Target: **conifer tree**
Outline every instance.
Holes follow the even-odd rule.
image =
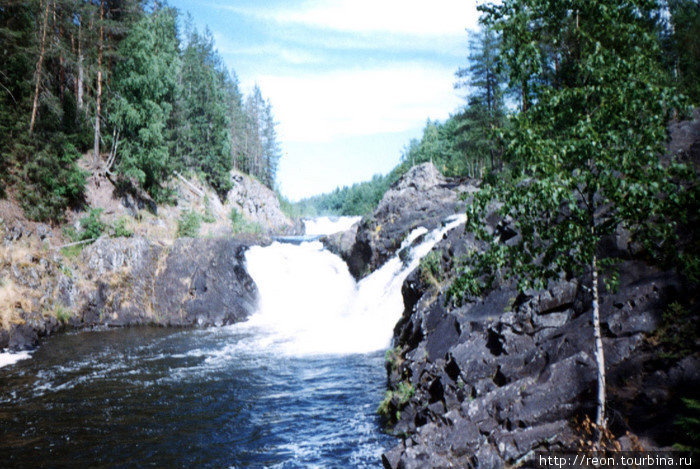
[[[172,169],[165,134],[166,126],[171,113],[179,64],[175,10],[161,8],[145,16],[135,24],[120,46],[119,51],[122,58],[116,67],[113,79],[110,121],[119,133],[121,140],[117,162],[118,171],[130,177],[134,177],[157,199],[163,197],[162,182],[167,180]]]
[[[179,135],[181,142],[179,146],[180,158],[186,167],[203,173],[206,180],[216,191],[222,199],[231,187],[231,182],[229,172],[233,166],[231,143],[230,98],[227,94],[228,74],[214,48],[212,35],[208,30],[202,35],[189,25],[187,43],[182,58],[181,84],[182,88],[181,104],[182,114],[182,130]]]

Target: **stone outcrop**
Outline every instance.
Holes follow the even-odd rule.
[[[257,224],[270,232],[279,234],[292,233],[295,229],[295,225],[281,210],[279,199],[273,191],[252,177],[235,170],[231,172],[233,188],[228,192],[225,203],[226,208],[234,208],[240,212],[248,222]]]
[[[528,461],[536,450],[571,449],[580,430],[574,422],[594,413],[596,372],[594,364],[590,297],[583,278],[552,282],[547,289],[519,294],[511,284],[501,284],[477,300],[458,307],[446,302],[441,286],[424,278],[418,268],[403,284],[405,314],[396,326],[394,355],[386,366],[391,394],[387,414],[400,416],[393,422],[393,432],[404,437],[402,442],[382,456],[386,468],[461,467],[509,467]],[[657,445],[670,445],[668,433],[678,412],[679,400],[670,397],[689,392],[700,386],[700,360],[696,353],[682,360],[661,360],[649,337],[658,329],[668,304],[683,297],[683,285],[673,273],[660,271],[631,258],[619,264],[620,286],[616,293],[603,295],[601,306],[608,384],[611,429],[623,435],[628,429]],[[456,229],[437,245],[442,272],[451,272],[455,263],[467,250],[479,248],[472,235]],[[400,396],[400,387],[413,389],[410,398]]]
[[[35,250],[15,259],[8,259],[9,278],[5,279],[23,299],[12,304],[0,306],[13,314],[0,331],[0,348],[23,349],[34,346],[40,338],[66,327],[82,328],[100,325],[113,326],[128,326],[145,324],[168,326],[220,326],[245,320],[256,308],[258,297],[257,287],[245,269],[244,254],[250,243],[232,238],[210,239],[179,239],[168,246],[137,237],[132,238],[101,239],[84,249],[75,262],[69,264],[56,253]]]
[[[330,235],[323,236],[320,240],[327,249],[347,261],[352,255],[352,250],[357,238],[357,233],[360,226],[361,222],[357,222],[348,229],[344,231]]]
[[[444,218],[463,210],[464,204],[460,199],[461,194],[468,194],[476,190],[475,186],[467,182],[447,179],[440,174],[432,163],[425,163],[412,168],[403,176],[386,192],[372,216],[363,219],[358,229],[352,249],[344,258],[348,264],[350,271],[357,279],[378,268],[395,253],[408,233],[418,226],[423,226],[429,230],[436,228]]]

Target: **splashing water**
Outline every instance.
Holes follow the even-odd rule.
[[[246,254],[247,269],[259,288],[260,296],[259,310],[245,323],[235,327],[256,328],[255,343],[238,346],[273,348],[284,354],[294,356],[363,353],[384,349],[390,345],[393,328],[403,311],[401,285],[410,272],[417,267],[420,261],[447,232],[465,221],[464,215],[456,215],[446,220],[443,226],[429,233],[424,227],[414,229],[402,244],[398,252],[380,268],[359,282],[355,282],[343,261],[337,256],[325,250],[320,242],[308,242],[297,245],[276,242],[267,247],[252,247]],[[406,249],[410,250],[402,261],[398,253]]]
[[[19,361],[31,358],[31,353],[24,351],[20,352],[0,352],[0,367],[11,365]]]
[[[310,236],[329,235],[348,230],[354,224],[361,220],[361,217],[357,216],[342,216],[338,217],[321,217],[304,220],[305,231],[305,235]]]

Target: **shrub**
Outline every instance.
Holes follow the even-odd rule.
[[[20,187],[20,199],[23,210],[28,218],[40,221],[63,221],[65,209],[79,204],[83,197],[87,173],[78,168],[76,161],[80,155],[76,148],[60,133],[52,143],[37,151],[30,146],[23,147],[24,151],[31,153],[36,151],[35,155],[28,155],[24,157],[25,162],[19,183]]]
[[[116,221],[112,227],[112,232],[111,237],[129,237],[133,236],[134,232],[126,227],[127,219],[126,217],[121,217]]]
[[[96,239],[104,232],[107,226],[101,219],[102,209],[91,209],[86,217],[81,218],[79,222],[82,230],[75,236],[77,241]]]
[[[398,384],[395,390],[388,390],[385,395],[384,399],[380,404],[376,412],[379,414],[391,423],[395,423],[400,419],[401,411],[415,394],[415,389],[411,383],[407,381],[403,381]]]
[[[178,220],[177,233],[177,237],[188,237],[192,238],[197,237],[201,224],[201,216],[192,210],[187,210],[182,212]]]
[[[441,263],[442,255],[442,251],[431,251],[420,261],[420,274],[422,281],[428,284],[431,284],[439,288],[443,278],[443,271]]]

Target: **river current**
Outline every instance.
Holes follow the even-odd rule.
[[[0,466],[15,467],[314,467],[381,467],[380,455],[397,441],[383,432],[376,411],[385,391],[384,351],[389,347],[393,327],[403,311],[400,284],[445,232],[461,222],[455,217],[433,232],[418,228],[404,241],[405,255],[394,257],[372,274],[356,284],[341,259],[322,248],[321,242],[276,242],[267,247],[252,247],[246,254],[246,264],[261,293],[258,311],[245,323],[218,328],[182,330],[145,327],[68,333],[49,338],[30,354],[14,355],[2,354],[7,365],[0,368]],[[352,221],[323,219],[307,222],[307,231],[316,235],[346,226]]]

